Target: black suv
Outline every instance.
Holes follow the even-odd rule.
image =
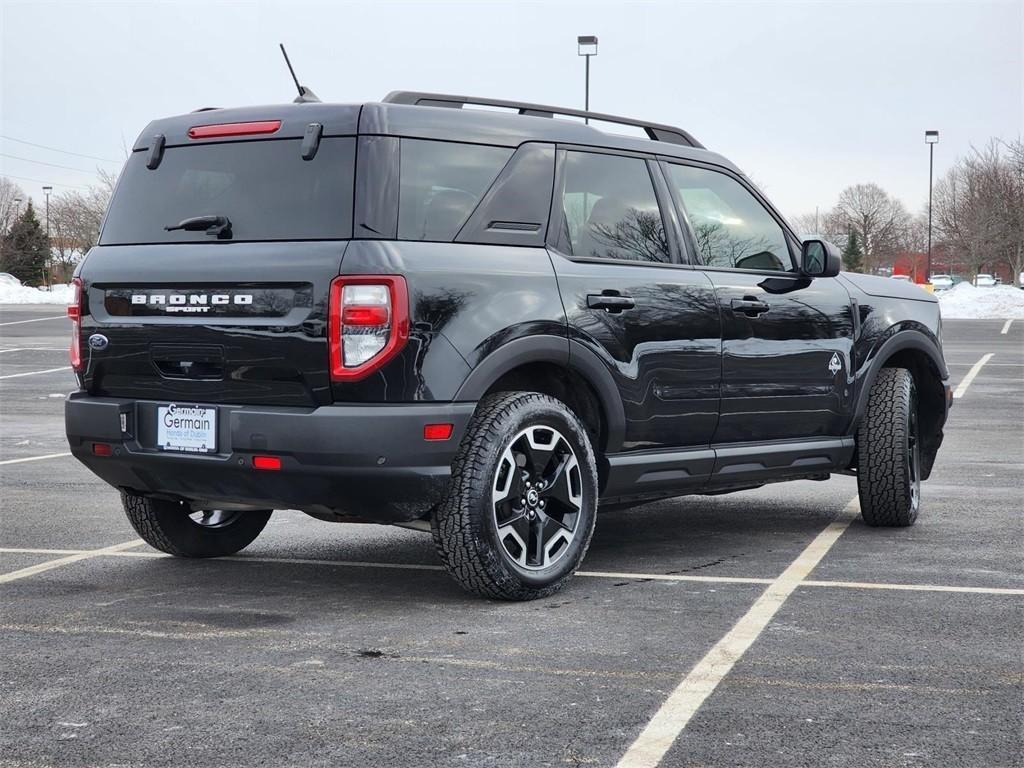
[[[777,481],[857,474],[863,518],[870,525],[904,526],[914,523],[951,401],[937,302],[915,285],[856,274],[840,274],[836,248],[820,240],[802,241],[738,168],[679,128],[548,106],[398,91],[378,103],[343,105],[315,103],[210,110],[154,121],[140,135],[117,186],[100,238],[77,272],[71,356],[81,389],[66,400],[66,431],[74,456],[122,493],[126,514],[143,539],[162,551],[185,557],[224,556],[252,543],[274,509],[295,508],[326,521],[387,523],[431,530],[442,561],[461,586],[488,597],[523,600],[551,594],[565,583],[584,557],[601,507],[625,507],[660,498],[746,489]],[[632,128],[637,138],[607,133],[579,119]]]

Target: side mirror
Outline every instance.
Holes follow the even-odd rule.
[[[838,248],[828,241],[817,239],[804,240],[802,245],[800,269],[802,274],[808,277],[833,277],[839,274],[841,263],[841,254]]]

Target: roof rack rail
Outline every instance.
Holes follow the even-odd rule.
[[[518,114],[551,118],[560,115],[587,118],[599,121],[642,128],[650,140],[666,142],[703,149],[705,147],[686,131],[676,127],[595,112],[498,99],[409,91],[392,91],[381,101],[385,103],[455,108],[461,108],[465,105],[473,105],[500,107],[518,110]]]

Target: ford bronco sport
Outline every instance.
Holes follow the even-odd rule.
[[[396,91],[377,104],[310,103],[205,111],[154,121],[141,133],[119,181],[99,240],[76,272],[71,359],[80,387],[66,402],[66,431],[74,456],[121,493],[128,518],[147,543],[174,556],[213,557],[236,553],[257,538],[274,509],[298,509],[324,521],[388,523],[430,529],[445,567],[464,588],[491,598],[530,599],[550,594],[567,582],[585,555],[601,507],[627,507],[654,499],[755,488],[768,482],[856,474],[863,518],[871,526],[913,525],[951,403],[937,301],[918,287],[867,275],[840,273],[837,249],[822,240],[803,241],[741,171],[681,129],[612,116],[490,99]],[[637,138],[608,133],[582,119],[633,127]]]

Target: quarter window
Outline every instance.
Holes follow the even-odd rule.
[[[670,261],[669,250],[662,218],[647,164],[641,159],[586,152],[567,152],[563,168],[564,187],[562,202],[564,214],[563,230],[559,239],[560,249],[576,257],[597,258],[666,263]]]
[[[705,266],[759,270],[788,271],[794,266],[782,227],[740,182],[724,174],[702,168],[669,164],[670,184],[676,189],[693,231],[699,263]]]
[[[427,140],[401,139],[400,166],[398,239],[410,240],[452,241],[467,220],[482,196],[501,171],[513,153],[513,149],[507,148]]]

